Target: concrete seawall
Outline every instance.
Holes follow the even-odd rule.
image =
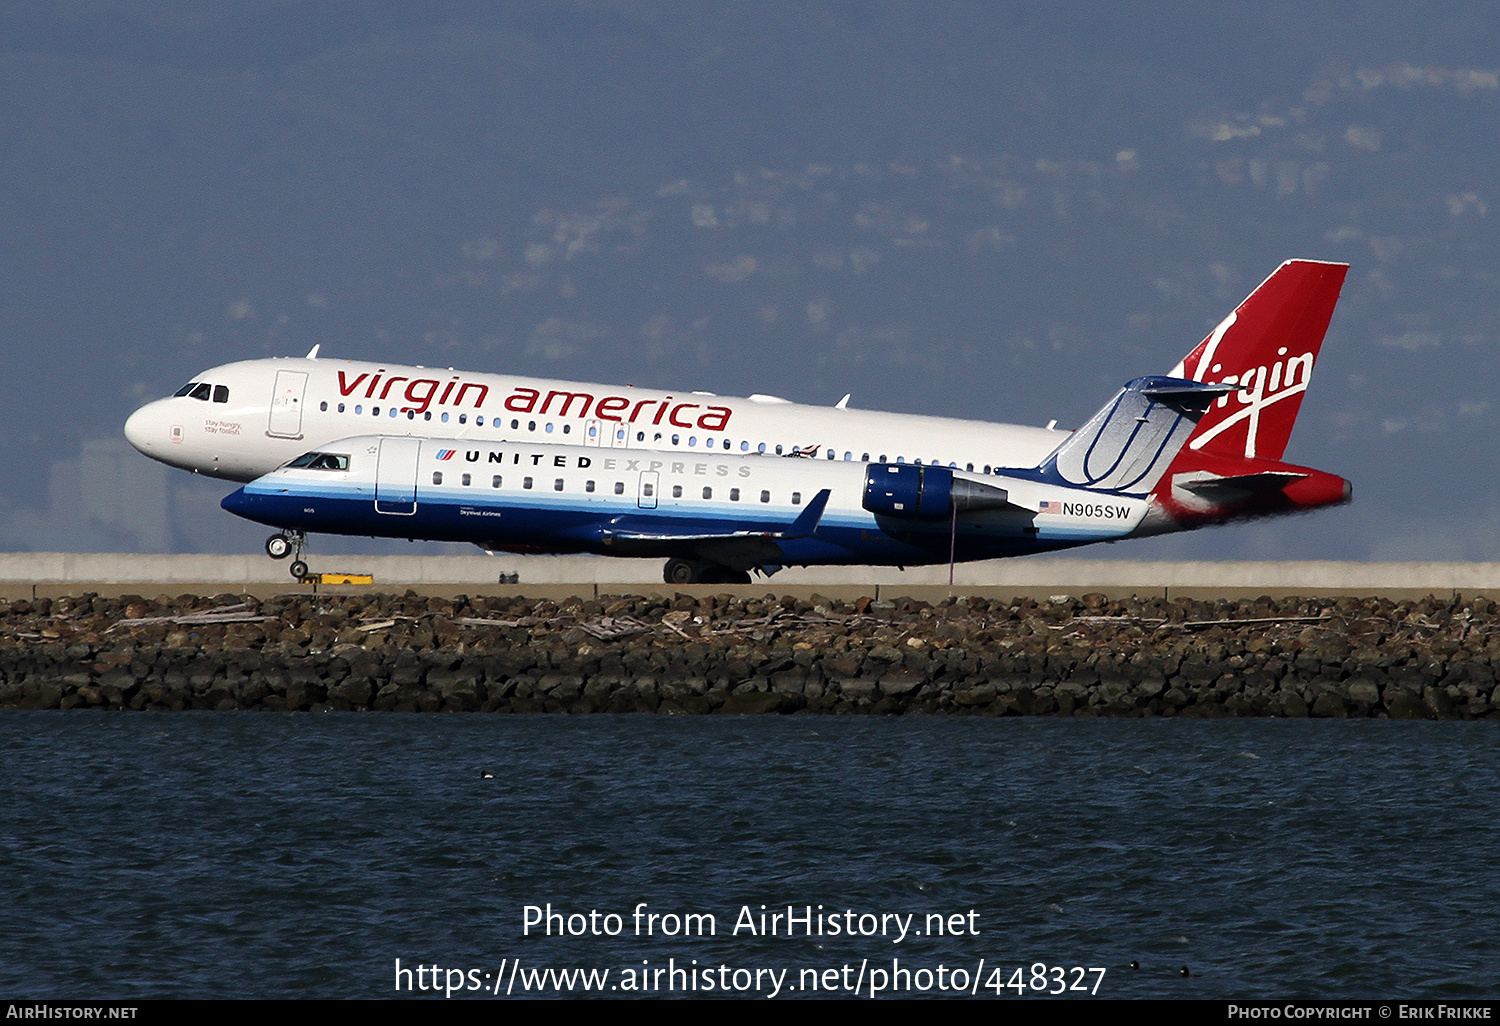
[[[854,567],[790,568],[770,579],[743,586],[669,586],[660,581],[660,560],[532,556],[312,556],[313,570],[368,573],[374,576],[374,585],[324,587],[322,592],[354,594],[414,590],[423,595],[522,595],[535,598],[663,593],[764,595],[769,592],[806,598],[814,591],[833,598],[913,596],[933,602],[952,593],[998,598],[1046,598],[1056,594],[1224,599],[1301,595],[1403,598],[1500,595],[1500,563],[1298,561],[1294,562],[1132,561],[1061,558],[1025,558],[958,565],[951,590],[946,566],[912,568]],[[251,594],[259,597],[315,590],[288,577],[286,564],[258,555],[165,555],[102,553],[0,553],[0,599],[33,599],[90,593],[105,595]]]

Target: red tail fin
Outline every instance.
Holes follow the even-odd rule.
[[[1212,333],[1170,372],[1171,376],[1200,381],[1240,384],[1240,390],[1218,400],[1200,422],[1187,449],[1226,456],[1282,458],[1349,265],[1305,260],[1286,261],[1236,308]]]

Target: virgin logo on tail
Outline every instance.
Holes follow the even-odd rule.
[[[1311,351],[1288,357],[1288,347],[1277,347],[1277,360],[1268,367],[1262,364],[1238,373],[1222,374],[1223,364],[1208,365],[1225,333],[1235,322],[1238,314],[1232,313],[1214,330],[1204,354],[1193,371],[1192,380],[1241,385],[1239,390],[1219,398],[1214,405],[1218,409],[1225,409],[1232,400],[1242,407],[1200,431],[1188,444],[1192,449],[1199,450],[1229,429],[1241,423],[1247,423],[1243,457],[1255,458],[1262,413],[1271,406],[1305,392],[1309,384],[1316,356]]]
[[[1282,458],[1345,277],[1347,265],[1294,259],[1283,264],[1230,314],[1173,372],[1173,376],[1240,386],[1237,391],[1220,398],[1199,423],[1188,449],[1242,458]]]

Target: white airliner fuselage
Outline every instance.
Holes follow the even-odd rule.
[[[326,442],[360,433],[489,442],[514,441],[720,455],[762,453],[850,461],[938,464],[970,472],[1037,464],[1069,434],[1065,431],[927,416],[797,404],[774,396],[728,397],[702,393],[540,379],[326,359],[249,360],[207,370],[171,397],[145,405],[128,419],[124,434],[140,452],[170,465],[230,481],[249,481]]]

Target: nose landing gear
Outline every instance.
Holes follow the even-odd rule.
[[[266,540],[264,548],[268,556],[275,560],[282,560],[295,553],[296,557],[289,567],[290,574],[300,582],[308,576],[309,568],[303,557],[306,545],[306,534],[300,531],[289,534],[274,534]]]

